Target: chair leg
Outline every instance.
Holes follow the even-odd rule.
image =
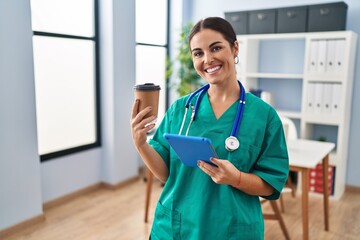
[[[145,213],[144,220],[146,224],[148,221],[148,214],[150,202],[151,192],[153,176],[151,172],[147,167],[146,169],[147,181],[146,192],[145,209]]]
[[[280,199],[279,197],[281,212],[284,213],[285,211],[284,202],[283,197],[284,196],[280,195]]]
[[[284,234],[286,239],[289,240],[290,240],[290,237],[286,227],[284,221],[280,212],[277,204],[276,201],[272,200],[269,201],[271,205],[277,220],[278,220],[281,228]]]
[[[287,185],[290,189],[291,187],[291,193],[294,198],[296,194],[296,188],[291,178],[291,176],[289,176],[287,180],[286,186]]]

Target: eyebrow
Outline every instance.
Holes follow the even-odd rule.
[[[212,43],[209,45],[209,49],[210,48],[215,45],[219,43],[221,43],[221,41],[217,41]],[[191,50],[191,52],[199,50],[201,50],[201,48],[195,48]]]

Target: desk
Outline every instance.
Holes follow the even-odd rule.
[[[328,231],[329,229],[329,203],[328,180],[329,153],[334,149],[335,145],[334,143],[323,142],[300,139],[294,140],[288,140],[287,143],[289,157],[290,171],[301,172],[302,197],[302,213],[303,235],[303,239],[305,240],[309,239],[309,217],[308,213],[309,189],[309,170],[315,167],[318,163],[322,162],[323,168],[323,181],[324,197],[323,195],[324,203],[324,218],[325,230]]]

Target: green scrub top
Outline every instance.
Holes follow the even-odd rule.
[[[194,168],[183,165],[164,138],[163,133],[179,133],[185,109],[185,104],[189,95],[179,99],[170,107],[152,139],[148,143],[161,155],[169,170],[169,175],[157,205],[151,233],[151,240],[168,240],[173,239],[196,240],[249,239],[264,239],[264,225],[262,211],[258,196],[251,196],[229,185],[217,184],[206,174],[198,168]],[[195,121],[191,125],[188,136],[203,136],[211,139],[214,147],[220,159],[226,159],[233,163],[240,171],[257,175],[269,184],[275,189],[273,194],[264,198],[271,199],[277,199],[287,179],[289,168],[287,149],[281,121],[274,109],[269,105],[250,93],[246,93],[246,103],[241,124],[238,135],[240,146],[237,150],[230,152],[225,149],[225,139],[230,135],[238,106],[238,101],[232,104],[220,118],[216,119],[206,92],[201,100]],[[191,111],[188,112],[182,135],[186,132],[190,119]],[[197,95],[192,101],[193,106],[197,98]]]

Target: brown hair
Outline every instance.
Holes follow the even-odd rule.
[[[236,35],[234,30],[229,22],[222,18],[218,17],[210,17],[203,19],[196,23],[192,29],[189,34],[188,41],[189,46],[190,42],[194,35],[204,29],[210,29],[218,32],[222,34],[224,38],[228,41],[231,47],[233,47],[236,40]]]

